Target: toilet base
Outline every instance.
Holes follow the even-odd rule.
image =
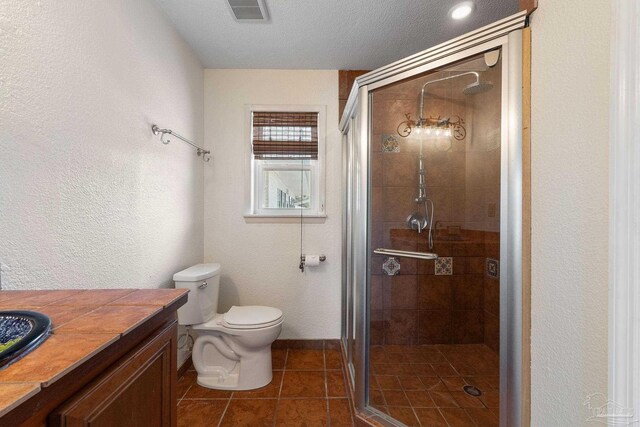
[[[223,390],[253,390],[267,385],[272,381],[271,338],[274,335],[268,336],[270,344],[264,345],[263,341],[259,341],[260,347],[248,347],[240,342],[241,337],[222,334],[218,331],[204,331],[200,330],[194,344],[192,355],[193,362],[197,375],[197,383],[204,387]]]
[[[267,379],[261,378],[259,382],[248,384],[239,385],[239,377],[238,373],[231,373],[221,372],[217,375],[214,373],[203,375],[197,375],[197,384],[205,388],[224,390],[235,390],[239,391],[244,390],[250,390],[263,387],[269,384],[272,379],[272,375]],[[220,371],[224,371],[223,367]]]

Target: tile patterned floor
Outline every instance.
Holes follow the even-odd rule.
[[[373,407],[410,426],[481,427],[499,425],[499,356],[482,343],[469,345],[434,345],[412,346],[390,345],[371,347],[371,358],[372,374],[370,380],[370,400]],[[482,391],[481,397],[473,397],[463,391],[464,385],[474,385]]]
[[[178,381],[178,425],[187,427],[208,426],[309,426],[354,426],[353,417],[347,393],[340,353],[336,347],[326,343],[323,349],[272,349],[273,369],[273,379],[270,384],[260,389],[250,391],[234,392],[206,389],[197,385],[195,371],[189,370]]]

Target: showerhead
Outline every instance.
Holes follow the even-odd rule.
[[[485,92],[493,88],[493,84],[488,81],[480,81],[480,73],[475,71],[470,71],[452,75],[438,79],[425,82],[422,86],[420,97],[420,103],[418,117],[423,118],[424,116],[424,99],[426,86],[439,82],[471,75],[475,76],[476,81],[468,85],[463,90],[464,95],[474,95]]]
[[[493,88],[493,84],[488,81],[483,81],[478,80],[466,86],[463,92],[466,95],[474,95],[488,91]]]

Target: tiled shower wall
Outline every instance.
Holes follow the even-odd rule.
[[[339,114],[338,121],[341,118],[347,101],[354,82],[357,77],[366,73],[371,70],[339,70]]]
[[[397,128],[407,112],[416,117],[418,94],[424,82],[451,74],[440,73],[387,87],[374,93],[372,108],[372,247],[436,252],[440,257],[453,257],[452,275],[435,275],[434,262],[401,258],[399,274],[387,276],[381,267],[385,257],[377,256],[372,257],[371,308],[371,344],[386,344],[485,343],[497,352],[499,331],[499,280],[487,276],[486,265],[487,258],[499,259],[500,127],[500,94],[498,69],[486,73],[485,78],[493,79],[494,89],[489,92],[471,97],[463,95],[462,90],[472,79],[456,79],[429,90],[425,105],[426,116],[463,117],[468,136],[462,141],[452,140],[450,148],[445,141],[424,145],[427,191],[435,206],[436,239],[433,250],[427,248],[427,234],[408,229],[406,219],[412,212],[424,210],[413,201],[417,194],[417,160],[419,145],[416,139],[399,137]],[[390,134],[398,141],[399,152],[383,151],[382,142]]]

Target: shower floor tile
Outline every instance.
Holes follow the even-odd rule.
[[[438,426],[499,426],[499,356],[483,344],[465,344],[463,345],[383,345],[371,347],[372,379],[370,386],[371,405],[380,411],[402,421],[406,424],[425,427]],[[473,385],[481,391],[481,396],[475,398],[462,390],[465,385]]]

